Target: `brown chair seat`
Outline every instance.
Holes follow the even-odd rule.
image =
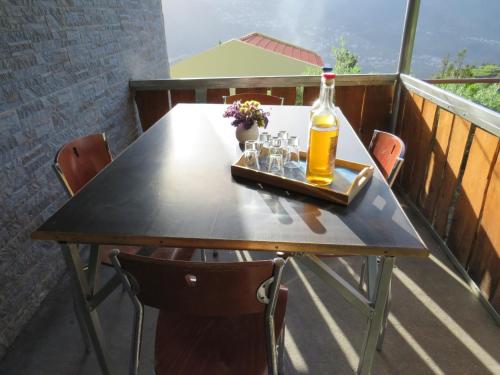
[[[130,367],[130,374],[138,374],[143,318],[143,305],[160,309],[157,324],[155,350],[155,367],[157,375],[175,374],[179,375],[216,374],[261,375],[269,366],[276,373],[283,363],[284,321],[288,292],[280,283],[285,260],[280,258],[248,262],[212,263],[157,259],[115,252],[111,254],[113,264],[132,301],[135,312]]]
[[[157,375],[175,374],[180,375],[247,375],[264,374],[267,368],[266,355],[266,341],[265,332],[262,328],[265,324],[263,314],[253,314],[219,318],[205,317],[173,313],[161,310],[158,317],[155,348],[155,369]],[[275,315],[275,334],[278,338],[283,326],[288,289],[281,285]]]

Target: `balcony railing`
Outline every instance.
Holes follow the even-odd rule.
[[[311,105],[318,96],[320,80],[319,76],[281,76],[275,77],[209,78],[205,79],[176,79],[137,81],[131,81],[130,86],[135,92],[136,101],[143,129],[147,129],[177,103],[192,103],[196,102],[207,103],[223,103],[223,97],[233,92],[262,92],[283,97],[285,105]],[[389,123],[394,87],[397,78],[397,74],[373,75],[368,74],[364,75],[341,75],[336,81],[336,102],[342,109],[347,118],[366,144],[369,140],[374,129],[386,129]]]
[[[498,157],[500,146],[500,114],[485,108],[423,81],[404,74],[367,75],[340,75],[336,81],[336,102],[366,146],[374,129],[394,131],[403,139],[407,147],[405,159],[398,186],[409,202],[415,206],[448,250],[452,260],[499,323],[500,307],[500,233],[498,226],[500,219],[500,161]],[[319,96],[319,76],[287,76],[283,77],[252,77],[131,81],[130,86],[134,91],[142,126],[146,130],[177,103],[223,103],[222,97],[233,92],[265,92],[285,98],[284,103],[290,105],[310,105]],[[401,88],[399,99],[392,107],[398,82]],[[397,118],[391,121],[392,111]],[[397,128],[391,130],[391,123]]]
[[[469,281],[479,287],[478,293],[499,312],[500,308],[500,232],[497,227],[500,222],[500,161],[498,157],[500,146],[500,114],[415,78],[401,74],[401,80],[404,87],[400,104],[396,131],[405,141],[407,148],[404,167],[400,175],[399,185],[453,255],[452,259]],[[498,322],[498,313],[493,313]]]

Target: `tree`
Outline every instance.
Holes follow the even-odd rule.
[[[465,78],[473,76],[472,71],[473,65],[464,65],[464,61],[467,53],[467,49],[463,49],[458,52],[454,61],[450,63],[450,55],[448,54],[442,61],[442,66],[439,72],[434,76],[437,78]]]
[[[464,63],[467,52],[467,49],[461,49],[456,55],[454,61],[450,61],[450,54],[443,58],[441,68],[438,73],[433,76],[433,78],[452,78],[485,77],[500,77],[500,66],[492,64],[485,64],[477,66]],[[446,84],[438,85],[442,88],[470,100],[499,112],[500,112],[500,85],[496,83],[490,84],[475,83],[473,84]]]
[[[336,40],[337,46],[332,47],[331,54],[332,59],[335,61],[333,72],[337,74],[356,74],[361,72],[361,69],[358,64],[358,56],[353,53],[346,47],[345,38],[342,36]],[[304,73],[304,74],[309,75],[319,75],[323,72],[320,67],[308,67]]]
[[[334,72],[338,74],[356,74],[362,72],[358,64],[358,56],[351,52],[346,46],[345,39],[342,35],[337,41],[338,46],[332,48],[332,57],[334,58],[335,62]]]

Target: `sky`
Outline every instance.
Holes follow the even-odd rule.
[[[362,1],[344,0],[276,0],[271,2],[264,0],[163,0],[169,59],[171,63],[214,46],[219,43],[257,31],[312,50],[320,54],[326,62],[333,63],[330,52],[340,36],[345,38],[348,48],[358,55],[362,73],[388,73],[396,70],[405,13],[406,2],[401,0],[366,0]],[[462,48],[468,49],[466,62],[478,64],[485,63],[500,63],[500,0],[444,0],[436,1],[422,0],[413,57],[412,72],[417,77],[426,78],[439,70],[442,58],[449,54],[453,56]]]

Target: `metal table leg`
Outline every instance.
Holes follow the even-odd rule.
[[[89,258],[88,271],[87,278],[89,286],[89,291],[91,295],[94,295],[97,287],[99,272],[101,262],[100,251],[99,245],[92,244],[90,250]]]
[[[76,307],[80,312],[87,329],[91,341],[103,375],[111,374],[109,366],[109,362],[105,353],[104,342],[101,328],[98,316],[96,310],[89,305],[89,300],[93,295],[86,275],[83,269],[78,247],[76,244],[62,244],[62,252],[68,268],[74,287],[72,288]],[[94,279],[90,285],[95,286]],[[96,256],[91,253],[91,259]]]
[[[388,316],[390,311],[391,301],[391,283],[390,281],[389,287],[389,291],[384,311],[384,315],[381,329],[377,344],[377,349],[379,352],[382,350],[383,340],[384,342],[385,333],[387,326]]]
[[[367,276],[367,293],[370,300],[372,301],[374,300],[377,282],[380,269],[379,265],[380,261],[380,256],[367,256],[366,259],[366,264],[365,264]],[[383,341],[385,336],[385,330],[387,326],[387,321],[390,308],[391,292],[391,285],[389,285],[389,291],[386,303],[384,310],[384,316],[382,325],[377,345],[377,350],[380,351],[382,350]]]
[[[367,329],[361,352],[360,359],[357,371],[358,375],[366,375],[370,374],[377,343],[380,343],[383,338],[381,331],[388,312],[386,308],[389,294],[390,283],[394,261],[394,257],[380,257],[380,261],[377,266],[377,261],[376,257],[371,257],[371,274],[375,276],[375,281],[370,282],[370,274],[367,279],[367,284],[371,284],[373,298],[368,298],[356,288],[346,281],[319,258],[315,255],[307,254],[306,255],[295,258],[308,266],[312,271],[326,283],[338,291],[342,297],[354,307],[363,315],[367,317]],[[370,268],[370,258],[366,268]]]
[[[390,284],[394,262],[394,257],[381,257],[379,266],[380,270],[372,302],[372,311],[368,318],[365,340],[361,351],[360,360],[357,371],[358,375],[365,375],[370,374],[374,356],[379,338],[380,333],[383,325],[390,285]]]
[[[378,272],[378,258],[380,257],[374,256],[367,256],[367,262],[366,266],[367,276],[366,280],[368,297],[371,300],[373,300],[375,294]]]

